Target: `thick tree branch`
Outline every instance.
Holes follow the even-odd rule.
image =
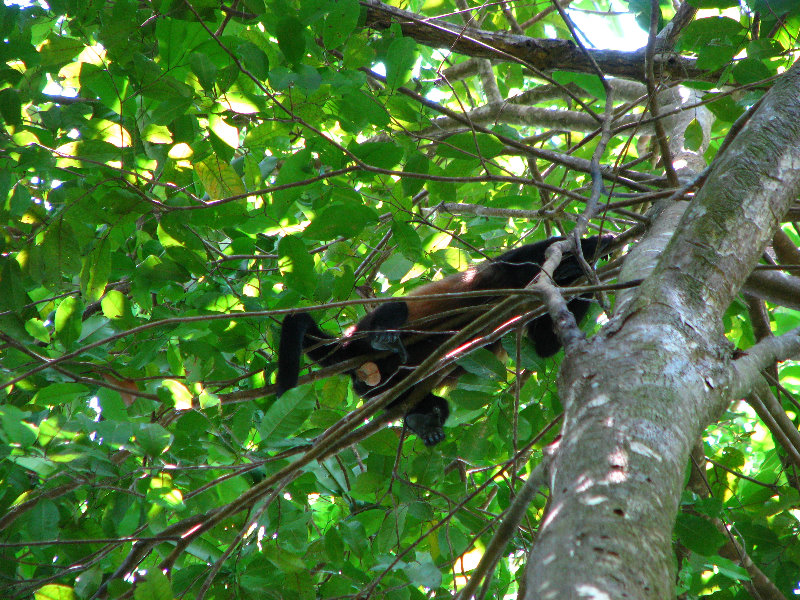
[[[757,262],[783,216],[800,192],[800,104],[795,100],[800,94],[800,63],[795,63],[764,97],[760,105],[722,155],[716,160],[706,181],[690,205],[656,269],[639,290],[642,303],[665,303],[676,308],[700,330],[719,325],[719,317],[726,309]]]
[[[742,291],[746,292],[769,302],[792,309],[800,310],[800,278],[773,271],[756,271],[750,274],[742,286]]]
[[[555,69],[589,73],[597,72],[593,62],[606,74],[640,81],[644,81],[644,55],[642,51],[629,52],[590,49],[588,57],[572,42],[567,40],[534,38],[502,32],[474,29],[452,24],[442,19],[430,19],[383,3],[378,0],[363,0],[361,4],[367,7],[366,26],[384,30],[394,23],[399,23],[404,35],[430,47],[445,48],[471,57],[512,61],[543,71]],[[695,60],[677,56],[673,52],[654,55],[654,70],[658,75],[676,80],[685,78],[708,79],[709,73],[695,67]]]
[[[778,402],[772,393],[766,381],[762,379],[756,385],[756,390],[745,398],[752,407],[762,421],[785,451],[788,457],[796,467],[800,467],[800,434]]]
[[[762,340],[748,350],[746,354],[731,363],[733,373],[731,379],[731,397],[739,397],[749,392],[761,378],[761,372],[768,368],[776,362],[788,359],[800,353],[800,327],[780,336],[768,337]]]

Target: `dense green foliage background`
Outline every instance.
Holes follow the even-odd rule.
[[[604,114],[606,95],[596,74],[566,67],[546,81],[519,61],[481,62],[404,37],[398,25],[366,28],[367,10],[355,0],[149,2],[52,0],[47,5],[0,7],[3,55],[0,71],[0,362],[0,597],[83,598],[132,594],[138,599],[184,597],[231,598],[447,597],[462,584],[526,474],[555,435],[561,410],[553,382],[559,360],[540,360],[526,343],[507,335],[508,364],[479,349],[461,362],[467,373],[449,396],[454,409],[444,443],[429,450],[395,423],[353,446],[310,460],[309,444],[361,403],[341,374],[306,384],[277,400],[274,394],[275,349],[282,310],[311,305],[324,329],[338,333],[370,307],[356,299],[400,294],[516,245],[571,231],[589,196],[588,161],[598,146],[598,126],[571,125],[570,115]],[[740,598],[751,575],[732,557],[718,554],[727,539],[709,519],[724,520],[759,568],[789,597],[800,586],[800,488],[796,471],[749,408],[737,403],[705,438],[707,488],[687,491],[676,531],[681,588],[687,597]],[[678,44],[709,76],[695,83],[716,118],[706,156],[710,161],[731,125],[796,54],[797,13],[780,22],[763,12],[759,38],[750,12],[718,12],[736,2],[707,2]],[[562,18],[544,2],[515,3],[459,13],[467,4],[449,1],[403,7],[426,16],[450,13],[449,21],[502,32],[516,22],[529,37],[571,38]],[[665,185],[658,155],[636,129],[628,127],[613,134],[599,161],[641,175],[633,190]],[[498,599],[515,592],[547,498],[543,489],[507,549],[486,593]],[[592,218],[588,231],[622,233],[644,222],[642,200],[613,200]],[[495,97],[550,113],[541,120],[454,121]],[[756,341],[744,303],[731,306],[725,328],[741,349]],[[800,364],[784,363],[779,373],[786,410],[797,425]],[[776,335],[798,325],[800,312],[769,306]],[[647,94],[638,101],[615,101],[620,114],[643,114]],[[607,10],[608,2],[573,1],[573,10]],[[650,2],[629,3],[646,29]],[[614,17],[593,16],[610,32],[623,30]],[[688,144],[702,145],[697,123],[687,130]],[[784,233],[798,246],[798,227],[787,222]],[[661,2],[663,24],[673,16],[670,2]],[[717,92],[723,82],[738,93]]]

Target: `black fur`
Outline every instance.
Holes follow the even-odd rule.
[[[306,312],[288,315],[284,320],[280,338],[278,357],[278,396],[297,385],[301,355],[304,350],[314,361],[324,365],[331,365],[357,357],[374,355],[382,351],[390,350],[390,355],[365,361],[376,366],[380,376],[379,385],[369,385],[358,376],[355,369],[349,371],[356,393],[367,399],[378,395],[401,380],[455,333],[450,331],[412,337],[399,331],[409,319],[409,303],[400,300],[383,304],[360,320],[352,332],[342,340],[325,333]],[[449,279],[446,287],[463,291],[526,287],[539,272],[547,247],[564,238],[551,238],[544,241],[515,248]],[[429,393],[406,413],[405,422],[407,428],[418,435],[426,445],[432,446],[445,439],[443,426],[449,414],[448,404],[443,398]],[[539,355],[545,357],[554,355],[560,347],[550,316],[546,314],[529,323],[527,333]],[[553,276],[558,285],[569,285],[583,274],[577,259],[573,254],[565,254]],[[605,252],[612,238],[605,236],[581,240],[582,253],[590,263]],[[584,318],[591,304],[588,298],[580,297],[569,301],[568,306],[578,322]],[[454,301],[447,306],[431,305],[437,307],[436,314],[450,308],[462,308],[490,301],[492,296]],[[436,330],[436,323],[426,322],[414,329]],[[407,398],[413,387],[388,406],[394,406]],[[437,282],[423,287],[432,289],[429,293],[436,293]]]

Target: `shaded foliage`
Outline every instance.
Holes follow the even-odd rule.
[[[362,403],[341,374],[308,383],[276,400],[273,380],[281,310],[313,306],[317,320],[333,333],[360,319],[373,295],[397,295],[517,245],[572,231],[590,196],[590,160],[598,148],[609,188],[669,193],[651,129],[637,127],[648,104],[646,87],[614,99],[618,129],[603,147],[599,133],[607,93],[593,69],[569,64],[547,78],[500,53],[493,65],[405,35],[397,22],[381,30],[364,26],[377,9],[351,0],[243,2],[222,7],[216,2],[65,2],[0,8],[5,53],[0,74],[0,214],[4,222],[0,242],[0,516],[0,596],[82,598],[131,595],[134,579],[138,598],[446,597],[462,584],[525,475],[557,434],[561,410],[554,381],[558,360],[539,359],[527,342],[506,335],[507,364],[481,349],[460,361],[467,373],[449,396],[454,408],[444,443],[430,451],[395,423],[351,446],[290,467],[316,439]],[[682,590],[690,597],[741,598],[750,575],[733,557],[719,554],[727,540],[708,518],[723,520],[753,561],[788,596],[799,586],[798,471],[749,408],[737,403],[704,439],[706,487],[687,489],[676,531]],[[711,159],[732,123],[759,98],[795,48],[799,12],[791,4],[780,18],[747,14],[697,18],[687,26],[676,48],[707,75],[693,82],[716,119],[708,132],[695,120],[685,128],[686,144]],[[570,37],[562,19],[539,2],[463,11],[462,2],[447,2],[425,12],[490,32],[522,31],[533,38]],[[525,558],[546,504],[544,489],[512,539],[487,591],[492,598],[516,593]],[[651,197],[609,200],[590,216],[589,232],[625,233],[642,222]],[[756,340],[751,313],[743,301],[731,306],[724,325],[732,341],[744,350]],[[784,406],[796,426],[800,364],[786,362],[779,370]],[[776,335],[798,326],[798,311],[770,305],[767,324]],[[787,223],[784,233],[796,248],[799,228]],[[640,54],[629,54],[630,68],[643,72]],[[612,30],[620,26],[611,18],[593,17]],[[630,3],[645,25],[643,4]],[[579,10],[607,3],[574,2]],[[674,15],[662,1],[664,23]]]

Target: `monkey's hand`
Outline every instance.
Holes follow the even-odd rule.
[[[434,446],[445,439],[445,434],[443,426],[449,415],[449,407],[446,400],[433,394],[429,394],[407,413],[404,420],[406,428],[410,430],[418,436],[426,446]]]
[[[376,331],[369,334],[369,341],[372,348],[376,350],[391,351],[399,355],[403,364],[408,363],[408,354],[403,344],[399,333],[395,331]]]

